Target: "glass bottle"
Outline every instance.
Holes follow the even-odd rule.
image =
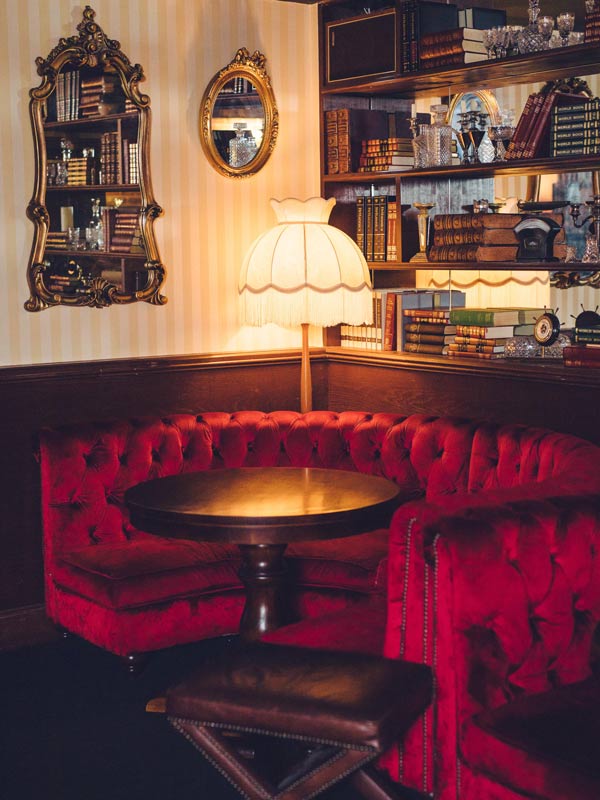
[[[101,198],[91,198],[92,215],[85,230],[86,247],[90,250],[98,250],[104,248],[104,233],[100,209]]]
[[[244,131],[246,127],[245,123],[240,122],[232,124],[237,136],[229,142],[229,160],[230,166],[239,167],[246,165],[251,160],[252,156],[250,149],[248,139],[244,136]]]
[[[528,9],[529,24],[518,33],[517,43],[519,54],[525,54],[539,51],[544,49],[545,42],[543,34],[539,31],[538,18],[540,9],[539,4],[539,0],[529,0]]]
[[[446,123],[446,118],[449,107],[445,104],[437,104],[430,107],[433,117],[432,123],[427,132],[428,166],[448,166],[452,164],[452,129],[450,125]]]
[[[427,133],[430,126],[425,123],[418,123],[418,117],[410,117],[410,126],[413,137],[412,142],[414,161],[414,168],[424,168],[429,166],[428,155],[428,148]]]

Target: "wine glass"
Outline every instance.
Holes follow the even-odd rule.
[[[496,32],[496,28],[491,28],[483,31],[483,36],[482,41],[485,48],[487,52],[487,56],[490,60],[495,58],[495,52]]]
[[[552,36],[552,32],[554,27],[554,17],[546,15],[537,18],[538,32],[543,36],[543,49],[549,49],[550,45],[550,40]]]
[[[573,13],[569,12],[563,12],[557,16],[557,26],[560,34],[562,46],[567,46],[569,43],[569,36],[574,27],[575,17]]]

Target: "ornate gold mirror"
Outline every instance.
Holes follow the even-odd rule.
[[[269,76],[264,68],[266,57],[256,50],[251,56],[247,48],[240,48],[231,62],[217,73],[209,83],[203,96],[200,111],[200,130],[202,147],[211,165],[221,174],[232,177],[246,177],[259,171],[267,161],[275,145],[278,133],[278,112]]]

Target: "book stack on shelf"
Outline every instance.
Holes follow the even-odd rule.
[[[119,209],[111,209],[111,213],[109,243],[109,248],[110,252],[121,253],[139,253],[143,252],[143,245],[139,222],[140,209],[121,206]]]
[[[401,345],[399,349],[404,352],[427,354],[446,355],[450,344],[454,339],[456,328],[450,321],[450,308],[426,308],[410,309],[403,309],[403,328]]]
[[[553,108],[550,134],[550,156],[581,155],[598,154],[600,150],[600,99],[596,97],[589,99],[583,99],[572,105]]]
[[[543,314],[545,309],[531,308],[456,308],[449,313],[450,322],[456,325],[456,334],[453,342],[448,345],[448,356],[453,357],[461,357],[490,360],[504,358],[506,345],[510,339],[516,336],[530,336],[533,332],[535,318]]]
[[[68,231],[48,231],[46,239],[46,244],[48,249],[57,250],[66,250],[68,241]]]
[[[367,261],[380,262],[396,260],[398,256],[396,231],[397,213],[397,202],[395,196],[381,195],[359,195],[356,199],[356,243],[363,253]]]
[[[420,69],[437,69],[448,66],[455,66],[487,60],[487,51],[483,41],[483,30],[462,27],[425,35],[420,40]]]
[[[561,91],[565,83],[559,81],[546,83],[542,89],[529,95],[517,124],[505,156],[507,160],[542,157],[551,155],[550,130],[553,114],[559,109],[580,105],[584,96],[580,94]]]
[[[57,75],[56,82],[56,120],[59,122],[69,121],[77,119],[79,115],[80,103],[79,92],[80,94],[80,74],[79,70],[66,70],[61,72]]]
[[[367,109],[341,108],[325,111],[326,135],[326,166],[328,174],[342,174],[357,171],[362,150],[362,141],[369,139],[384,139],[388,137],[389,125],[387,112]]]
[[[585,42],[595,42],[600,41],[600,0],[594,0],[594,2],[586,2],[586,8],[584,34]]]
[[[562,353],[565,366],[579,366],[596,368],[600,368],[600,325],[591,325],[586,322],[584,326],[576,323],[574,330],[574,344],[564,347]]]
[[[103,74],[90,76],[86,78],[82,78],[80,82],[79,109],[79,114],[82,119],[99,115],[99,105],[101,98],[112,98],[120,87],[120,79],[117,73],[112,73],[104,72]]]
[[[88,185],[93,183],[94,165],[94,159],[89,156],[81,157],[72,157],[66,161],[67,167],[67,185]]]
[[[420,289],[409,287],[398,287],[373,291],[373,305],[374,320],[372,325],[354,326],[342,325],[340,329],[341,346],[384,351],[405,351],[437,353],[441,352],[440,344],[444,339],[439,336],[440,328],[438,320],[447,316],[449,312],[448,306],[450,301],[459,306],[465,306],[465,293],[458,291],[439,291]]]
[[[410,138],[392,138],[363,140],[358,170],[360,172],[378,172],[382,171],[389,172],[408,170],[414,168],[414,153]]]
[[[436,214],[433,218],[432,242],[427,251],[427,257],[430,262],[507,262],[516,261],[519,246],[514,227],[525,218],[525,214],[462,213],[460,214]],[[562,213],[554,213],[543,214],[562,226],[555,236],[553,252],[556,257],[562,258],[566,257],[566,239],[563,224],[564,218]]]

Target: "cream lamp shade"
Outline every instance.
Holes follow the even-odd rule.
[[[304,201],[293,198],[270,201],[279,223],[258,237],[251,245],[243,262],[238,286],[242,322],[258,326],[271,322],[284,327],[302,327],[303,340],[302,357],[301,406],[305,411],[311,408],[310,371],[308,360],[308,325],[327,327],[342,323],[356,325],[372,323],[373,314],[372,289],[368,266],[361,251],[353,240],[342,231],[327,223],[336,199],[313,197]]]

